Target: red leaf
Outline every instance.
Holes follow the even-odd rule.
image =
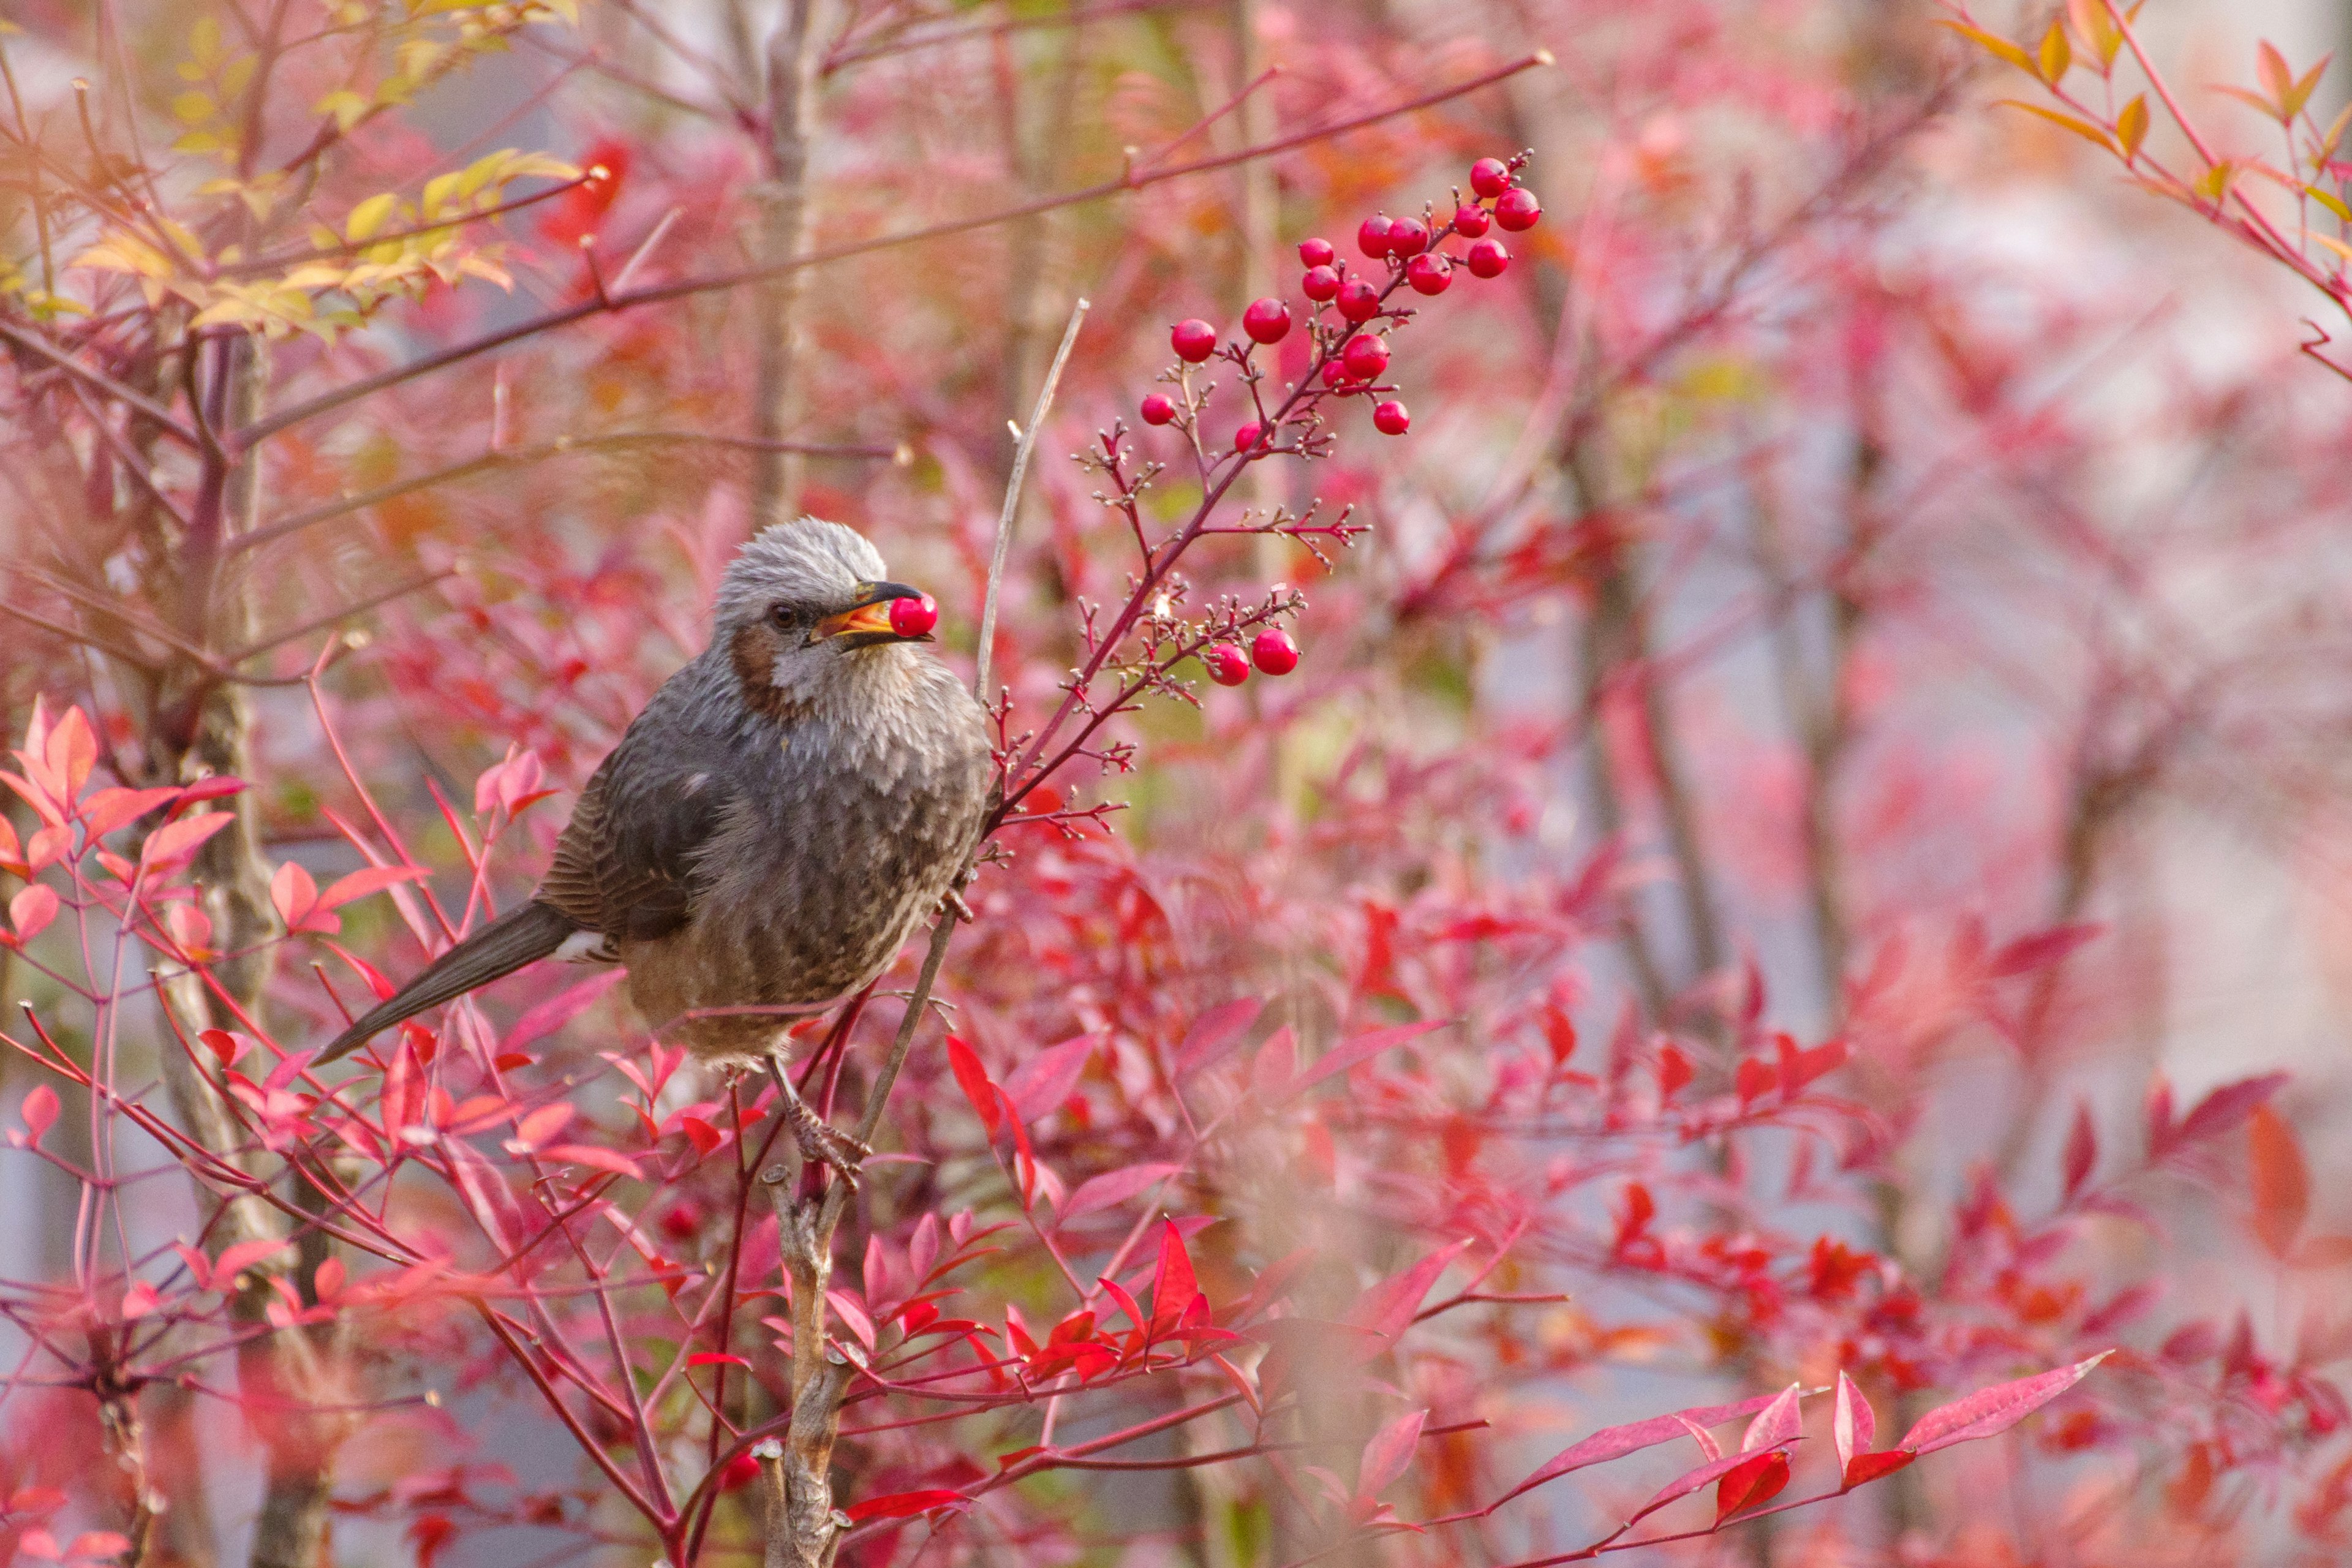
[[[2065,1194],[2070,1200],[2079,1192],[2095,1165],[2097,1152],[2096,1131],[2087,1104],[2079,1100],[2064,1148],[2062,1161]]]
[[[1763,1454],[1736,1454],[1708,1462],[1668,1483],[1626,1520],[1629,1526],[1677,1500],[1746,1467],[1759,1466],[1773,1458],[1781,1458],[1776,1450]]]
[[[1087,1180],[1072,1192],[1061,1210],[1060,1224],[1066,1225],[1085,1215],[1120,1205],[1182,1169],[1180,1165],[1170,1163],[1143,1163],[1108,1172]]]
[[[1360,1462],[1356,1497],[1369,1501],[1402,1474],[1410,1463],[1426,1419],[1427,1410],[1419,1410],[1399,1417],[1384,1426],[1367,1444]]]
[[[1771,1064],[1759,1058],[1750,1057],[1740,1061],[1735,1073],[1735,1089],[1743,1108],[1770,1091],[1779,1080],[1779,1070]]]
[[[182,795],[176,786],[142,790],[110,787],[95,792],[82,806],[81,816],[88,837],[94,842]]]
[[[2001,947],[1987,960],[1986,974],[1992,979],[2009,978],[2054,965],[2072,954],[2074,951],[2102,934],[2104,927],[2095,922],[2058,927],[2020,938]]]
[[[2292,1252],[2308,1213],[2309,1184],[2306,1165],[2292,1124],[2267,1105],[2257,1105],[2249,1116],[2250,1173],[2255,1234],[2274,1257],[2284,1258]]]
[[[1213,1067],[1241,1044],[1244,1037],[1264,1005],[1259,998],[1244,998],[1212,1008],[1194,1018],[1174,1057],[1173,1076],[1181,1079]]]
[[[690,1354],[687,1363],[689,1367],[717,1364],[725,1364],[750,1368],[751,1363],[744,1357],[730,1353],[702,1352]]]
[[[1695,1068],[1684,1053],[1672,1045],[1662,1045],[1657,1051],[1656,1068],[1662,1100],[1671,1100],[1675,1094],[1694,1079]]]
[[[147,838],[142,848],[142,862],[151,871],[159,872],[176,867],[193,857],[197,848],[215,833],[228,826],[233,818],[227,812],[217,812],[197,816],[185,817],[167,824]]]
[[[1833,1439],[1842,1472],[1849,1468],[1857,1456],[1869,1451],[1875,1436],[1875,1416],[1867,1399],[1841,1369],[1835,1386],[1832,1427]]]
[[[1790,1479],[1790,1462],[1786,1453],[1776,1450],[1754,1455],[1725,1474],[1717,1483],[1716,1524],[1719,1526],[1734,1514],[1768,1501],[1786,1487]]]
[[[211,1289],[225,1290],[236,1289],[235,1280],[236,1275],[289,1245],[286,1242],[260,1239],[236,1244],[225,1249],[214,1262],[209,1276]]]
[[[1774,1402],[1780,1395],[1760,1395],[1733,1405],[1698,1407],[1596,1431],[1560,1452],[1506,1494],[1486,1510],[1562,1475],[1614,1459],[1687,1434],[1685,1423],[1708,1427],[1755,1415]]]
[[[1090,1035],[1077,1037],[1035,1053],[1014,1068],[1003,1086],[1006,1097],[1024,1121],[1034,1121],[1066,1102],[1097,1043],[1097,1037]]]
[[[1861,1453],[1854,1456],[1843,1468],[1841,1486],[1849,1489],[1905,1468],[1918,1457],[1907,1449]]]
[[[1003,1124],[1003,1113],[999,1104],[999,1092],[976,1056],[963,1040],[951,1035],[947,1037],[946,1046],[952,1073],[980,1118],[991,1141],[996,1137]]]
[[[1314,1061],[1293,1082],[1288,1092],[1294,1096],[1327,1079],[1372,1058],[1386,1050],[1447,1026],[1445,1020],[1435,1020],[1374,1030],[1340,1044]]]
[[[1922,1416],[1898,1446],[1915,1454],[1927,1454],[1963,1442],[1991,1436],[2005,1431],[2075,1384],[2112,1352],[2106,1352],[2076,1364],[1980,1390]]]
[[[1409,1328],[1425,1295],[1448,1266],[1472,1244],[1465,1238],[1429,1255],[1405,1270],[1383,1279],[1363,1292],[1349,1311],[1348,1321],[1392,1341]]]
[[[2224,1085],[2210,1092],[2168,1133],[2154,1136],[2154,1117],[2151,1113],[2153,1152],[2160,1155],[2188,1142],[2216,1136],[2233,1128],[2284,1085],[2289,1076],[2284,1072],[2263,1075]]]
[[[1155,1318],[1171,1321],[1188,1308],[1200,1293],[1193,1267],[1180,1230],[1172,1222],[1164,1226],[1154,1281],[1153,1304]]]
[[[970,1501],[962,1494],[951,1490],[929,1489],[865,1500],[852,1504],[843,1510],[853,1523],[874,1519],[908,1518],[942,1508],[961,1508]]]
[[[1783,1033],[1775,1036],[1780,1087],[1784,1098],[1794,1098],[1808,1085],[1844,1064],[1848,1052],[1844,1041],[1835,1038],[1815,1047],[1799,1049],[1792,1037]]]

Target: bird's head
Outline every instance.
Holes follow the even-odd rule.
[[[883,558],[863,536],[846,526],[806,517],[765,529],[740,551],[726,571],[716,598],[714,645],[724,648],[752,708],[800,710],[851,701],[904,682],[915,668],[912,644],[924,642],[936,612],[919,590],[889,580]]]

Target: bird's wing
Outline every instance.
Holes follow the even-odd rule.
[[[693,746],[662,742],[635,727],[597,769],[578,801],[535,898],[583,926],[610,938],[640,941],[659,939],[683,927],[691,916],[700,855],[719,827],[735,795],[726,761]]]

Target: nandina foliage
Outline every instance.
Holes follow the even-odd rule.
[[[2159,875],[2182,820],[2246,828],[2325,870],[2341,832],[2346,405],[2285,349],[2220,369],[2166,317],[2168,255],[2063,179],[2072,269],[2000,246],[1997,194],[2053,178],[2005,153],[1927,18],[1800,2],[1454,8],[1443,37],[1343,5],[820,12],[806,142],[772,40],[642,5],[291,4],[31,15],[5,45],[8,731],[0,839],[10,1097],[0,1544],[37,1562],[205,1561],[307,1518],[342,1559],[707,1561],[776,1544],[761,1500],[803,1364],[845,1369],[832,1469],[845,1559],[1555,1562],[1674,1540],[1781,1561],[2324,1561],[2352,1521],[2340,1327],[2326,1311],[2352,1252],[2296,1128],[2334,1113],[2324,1078],[2291,1090],[2257,1038],[2167,1021],[2203,928]],[[999,719],[1004,805],[931,985],[915,951],[857,1005],[798,1026],[803,1091],[845,1125],[872,1110],[880,1148],[854,1199],[780,1162],[772,1089],[702,1068],[612,1000],[613,974],[547,965],[377,1041],[351,1071],[309,1065],[337,1023],[530,885],[579,781],[683,656],[730,548],[789,504],[857,522],[934,599],[949,656],[974,665],[1001,519],[1013,527],[983,697]],[[2129,9],[2091,0],[2031,47],[1956,12],[1969,37],[2049,86],[2141,54]],[[2221,177],[2144,167],[2148,111],[2069,105],[2073,129],[2275,256],[2283,233]],[[796,1201],[841,1203],[823,1302],[793,1299],[787,1226]],[[2263,58],[2264,104],[2332,179],[2337,131],[2305,123],[2318,85]],[[1088,299],[1042,429],[1030,430],[1076,295]],[[804,195],[815,218],[781,251],[765,224]]]

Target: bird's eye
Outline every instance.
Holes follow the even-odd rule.
[[[772,624],[781,628],[788,628],[794,625],[797,617],[794,608],[791,605],[780,603],[771,606],[769,616]]]

